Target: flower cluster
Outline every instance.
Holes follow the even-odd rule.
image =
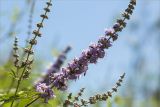
[[[53,98],[53,96],[55,97],[51,87],[50,86],[51,82],[51,78],[52,76],[50,75],[53,75],[60,70],[61,67],[66,59],[66,55],[71,49],[71,47],[69,46],[67,47],[66,47],[64,51],[60,54],[55,62],[49,69],[46,74],[42,79],[42,80],[35,85],[35,87],[36,91],[40,93],[41,94],[40,97],[45,99],[45,103],[46,102],[51,98]]]
[[[66,59],[66,55],[71,49],[71,47],[69,46],[67,46],[64,51],[60,54],[55,62],[54,64],[53,62],[53,64],[48,70],[46,74],[41,82],[43,83],[47,83],[45,84],[50,85],[51,83],[51,79],[52,75],[53,75],[59,71],[60,71],[60,69]]]
[[[91,63],[96,63],[98,59],[99,58],[103,58],[105,54],[104,48],[105,49],[106,49],[110,47],[111,46],[111,42],[106,39],[108,38],[104,37],[101,37],[98,42],[97,44],[91,44],[87,50],[83,51],[80,57],[79,58],[75,58],[74,60],[70,62],[66,68],[62,68],[61,72],[56,74],[52,75],[52,78],[51,83],[52,83],[54,87],[58,88],[60,90],[66,90],[67,88],[67,84],[66,84],[68,79],[75,80],[78,78],[79,78],[80,75],[84,73],[85,76],[87,69],[88,71],[88,64]]]
[[[47,103],[50,98],[54,98],[55,97],[54,93],[51,88],[44,83],[40,83],[36,84],[36,91],[40,93],[40,97],[43,98],[44,98],[44,102],[46,102]]]
[[[52,82],[52,87],[55,87],[60,90],[66,90],[67,88],[67,84],[66,84],[68,80],[75,80],[79,78],[81,74],[84,74],[85,76],[87,69],[88,71],[88,66],[91,62],[92,63],[96,64],[99,58],[103,58],[105,56],[105,52],[104,50],[109,48],[111,45],[112,41],[115,41],[118,37],[118,32],[122,31],[122,30],[126,25],[125,19],[129,19],[130,15],[131,15],[135,5],[136,5],[136,2],[133,0],[131,0],[130,5],[129,3],[128,7],[122,15],[123,17],[123,19],[118,19],[116,23],[112,28],[105,30],[105,36],[99,38],[98,43],[91,44],[87,50],[83,51],[80,57],[73,59],[74,60],[70,62],[67,67],[63,68],[62,68],[61,72],[57,73],[58,74],[53,75],[51,82]]]

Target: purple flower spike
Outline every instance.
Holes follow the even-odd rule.
[[[81,75],[82,74],[84,74],[85,75],[88,69],[88,64],[91,63],[97,63],[98,58],[103,58],[105,56],[105,52],[104,49],[109,48],[111,45],[110,41],[105,37],[101,37],[98,42],[97,44],[91,44],[87,50],[83,51],[80,57],[78,58],[76,58],[70,62],[66,68],[62,68],[61,72],[56,75],[53,76],[52,79],[53,82],[52,83],[53,87],[55,87],[60,90],[66,90],[67,88],[67,82],[70,78],[70,80],[74,80],[78,79]]]
[[[108,49],[111,45],[111,43],[109,39],[108,40],[106,36],[105,37],[101,37],[98,42],[98,43],[94,44],[96,43],[90,45],[89,48],[82,52],[81,56],[79,58],[75,58],[70,62],[66,68],[62,68],[61,72],[57,73],[57,75],[53,75],[52,78],[52,83],[53,87],[55,87],[60,90],[66,90],[67,88],[67,81],[70,80],[74,80],[78,79],[83,73],[85,75],[88,69],[89,62],[90,63],[97,63],[98,59],[99,58],[103,58],[105,56],[105,52],[104,49]],[[114,33],[112,30],[111,33]]]
[[[71,47],[69,46],[67,47],[66,48],[59,56],[56,61],[48,70],[46,75],[41,82],[43,83],[47,83],[45,84],[50,85],[52,80],[51,81],[51,77],[50,79],[51,75],[55,75],[53,74],[57,72],[61,70],[60,69],[66,59],[66,55],[71,49]]]
[[[55,87],[59,89],[61,89],[62,87],[66,87],[66,82],[69,80],[74,80],[78,79],[83,73],[85,75],[88,69],[88,65],[92,63],[97,63],[97,62],[99,58],[103,58],[105,55],[105,51],[103,50],[107,49],[112,46],[111,43],[112,42],[116,40],[117,40],[118,36],[117,33],[123,30],[123,29],[126,25],[125,19],[129,19],[128,16],[128,15],[132,13],[133,12],[129,12],[132,11],[133,7],[129,6],[127,10],[127,16],[125,14],[124,19],[119,19],[117,22],[112,28],[108,29],[105,30],[105,35],[98,40],[98,43],[95,43],[89,46],[89,48],[82,52],[80,56],[81,57],[76,58],[72,61],[70,62],[66,68],[61,70],[61,71],[58,75],[53,77],[53,81],[52,83],[53,87]],[[131,3],[132,5],[136,3],[133,2],[133,4]],[[63,88],[64,89],[66,88]]]

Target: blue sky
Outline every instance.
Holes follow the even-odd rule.
[[[74,58],[79,56],[83,49],[86,49],[91,42],[96,42],[99,37],[104,34],[104,29],[112,26],[116,20],[121,14],[127,7],[129,0],[53,0],[53,5],[49,14],[49,20],[45,20],[45,27],[42,29],[43,37],[38,39],[38,44],[35,49],[36,50],[35,55],[37,55],[36,59],[43,59],[42,66],[45,68],[48,64],[54,60],[52,53],[53,48],[60,50],[64,49],[67,45],[71,45],[73,47],[72,51],[68,54],[68,61]],[[105,59],[100,59],[96,65],[90,65],[86,76],[75,82],[71,86],[70,90],[75,91],[85,86],[90,92],[96,92],[100,87],[99,91],[103,91],[110,88],[115,82],[121,73],[128,72],[128,78],[132,77],[132,73],[130,73],[132,60],[134,59],[130,45],[140,40],[143,40],[143,35],[146,30],[147,26],[153,23],[157,19],[159,15],[160,5],[160,0],[138,0],[137,6],[130,20],[127,27],[124,31],[119,34],[119,38],[107,52]],[[0,0],[0,23],[1,33],[0,37],[3,36],[8,29],[11,22],[11,18],[10,17],[13,13],[13,9],[17,9],[17,11],[25,10],[23,11],[27,13],[23,17],[21,21],[17,24],[16,31],[17,36],[20,38],[20,42],[22,46],[26,36],[28,21],[29,7],[26,6],[24,0]],[[41,20],[39,16],[43,11],[42,9],[45,5],[45,0],[37,0],[34,15],[33,21],[34,25]],[[4,52],[10,52],[8,51],[11,47],[13,38],[4,42],[0,47],[0,56],[4,55],[3,51]],[[155,48],[151,47],[147,51],[149,55]],[[153,63],[157,61],[156,55],[153,59]],[[135,25],[135,31],[130,29]],[[3,59],[7,58],[6,54]],[[142,30],[136,30],[140,28]],[[35,26],[32,27],[35,28]]]

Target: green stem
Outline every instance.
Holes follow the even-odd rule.
[[[24,72],[25,73],[27,66],[24,66],[24,68],[20,77],[18,80],[18,82],[14,96],[16,96],[18,92],[19,87],[21,83]],[[25,62],[28,62],[30,55],[30,53],[27,53],[27,57]],[[31,44],[29,49],[30,51],[33,47],[33,45]],[[15,100],[13,100],[10,107],[13,107],[13,104]],[[34,40],[36,40],[37,35],[35,35],[33,39]],[[45,18],[42,18],[41,23],[43,23]],[[40,27],[36,30],[39,32],[40,31]],[[45,13],[46,16],[47,12],[47,10]],[[49,6],[48,4],[48,6],[47,9]],[[50,1],[51,3],[51,0]]]
[[[25,66],[19,79],[18,78],[18,82],[14,96],[16,96],[18,92],[18,91],[22,78],[27,66]],[[26,63],[29,59],[30,54],[27,54],[27,56]],[[12,107],[15,100],[13,100],[10,107]],[[31,50],[33,46],[31,45],[29,50]],[[18,68],[17,71],[18,73]]]
[[[40,96],[38,96],[38,97],[26,105],[24,106],[27,107],[28,107],[40,98]]]

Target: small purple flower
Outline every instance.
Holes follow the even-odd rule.
[[[98,44],[100,48],[105,49],[107,49],[112,46],[110,40],[109,40],[105,37],[100,37],[99,41],[98,39]]]
[[[116,31],[120,26],[120,24],[119,23],[115,23],[113,27]]]
[[[63,75],[67,75],[69,73],[69,69],[67,68],[62,68],[62,73]]]
[[[88,68],[88,64],[87,66],[83,66],[83,64],[80,68],[79,72],[77,72],[75,73],[79,75],[86,72],[87,72]]]
[[[88,62],[88,60],[85,52],[83,51],[81,55],[78,59],[79,63],[80,64],[84,66],[86,66]]]
[[[67,78],[64,78],[66,77],[64,76],[68,74],[61,73],[56,76],[55,77],[53,83],[54,86],[58,89],[63,91],[67,89]]]
[[[77,71],[74,73],[78,76],[80,76],[80,74],[84,73],[88,70],[88,66],[85,66],[81,65],[78,71]]]
[[[106,47],[106,46],[104,46],[102,47],[102,45],[101,44],[93,44],[90,47],[91,49],[90,49],[92,55],[91,55],[91,58],[90,59],[94,61],[90,61],[90,63],[96,63],[98,58],[103,58],[105,54],[104,47]],[[106,41],[107,42],[107,41]],[[94,59],[94,60],[93,59]]]
[[[116,31],[112,28],[108,28],[110,29],[105,29],[105,35],[109,36],[110,35],[114,34],[115,32]]]
[[[103,58],[105,56],[105,52],[104,49],[100,48],[98,50],[98,56],[99,58]]]
[[[68,63],[68,66],[72,73],[73,70],[74,71],[78,70],[79,68],[79,66],[78,59],[75,58],[72,62]]]
[[[45,93],[41,94],[41,98],[44,98],[44,102],[47,103],[48,103],[48,100],[52,98],[55,98],[56,97],[53,91],[51,90],[53,89],[48,88]]]
[[[54,98],[55,97],[54,93],[50,87],[45,84],[47,83],[38,83],[36,86],[36,91],[42,94],[40,95],[42,99],[43,97],[46,103],[47,103],[49,99]]]
[[[45,84],[47,83],[39,83],[37,84],[36,85],[36,91],[41,93],[45,93],[45,91],[50,87]]]
[[[97,63],[98,55],[96,48],[92,48],[91,50],[90,48],[89,54],[90,52],[89,62],[92,63]]]
[[[118,39],[118,33],[117,35],[116,33],[112,35],[112,40],[114,41]]]

